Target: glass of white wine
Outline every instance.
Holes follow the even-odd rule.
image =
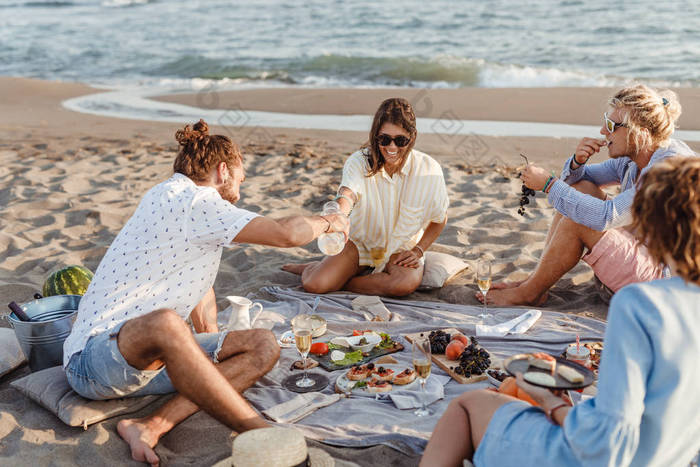
[[[487,298],[486,296],[491,286],[491,276],[492,262],[488,259],[482,258],[477,261],[476,278],[477,285],[483,296],[483,311],[480,317],[484,322],[492,318],[492,315],[487,312]]]
[[[422,407],[416,410],[414,414],[419,417],[427,416],[432,413],[427,408],[425,402],[426,395],[425,392],[425,384],[431,372],[431,353],[430,340],[426,337],[422,338],[418,337],[413,340],[412,347],[412,359],[414,368],[420,380],[422,397]]]
[[[382,247],[373,247],[375,248],[371,248],[370,252],[374,267],[379,267],[382,263],[384,259],[386,253],[386,249]]]
[[[301,324],[294,327],[294,333],[296,346],[302,358],[303,366],[303,376],[296,381],[296,386],[303,388],[311,387],[315,384],[314,380],[307,376],[307,358],[312,342],[312,329],[309,322],[309,326]]]

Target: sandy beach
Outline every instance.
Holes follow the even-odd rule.
[[[0,77],[0,303],[29,301],[52,269],[67,264],[82,264],[94,271],[115,236],[130,216],[145,191],[171,175],[176,146],[173,134],[180,126],[167,123],[115,119],[71,112],[60,105],[64,99],[101,91],[79,84]],[[518,152],[527,154],[531,161],[557,172],[578,141],[570,138],[484,137],[473,135],[459,143],[446,135],[420,135],[416,147],[434,157],[442,164],[450,198],[449,223],[431,249],[455,255],[470,263],[483,254],[493,255],[495,280],[522,280],[536,266],[553,212],[541,193],[523,218],[517,212],[521,181],[517,178]],[[462,119],[564,123],[598,125],[611,88],[490,89],[476,88],[452,90],[381,89],[277,89],[221,92],[207,103],[197,94],[170,95],[158,99],[190,105],[297,113],[372,114],[383,97],[395,96],[417,99],[417,116],[437,118],[448,113]],[[286,129],[213,127],[213,131],[231,135],[241,145],[245,159],[246,177],[239,206],[273,217],[318,212],[322,204],[336,192],[345,158],[366,141],[367,133]],[[87,432],[66,426],[8,386],[10,381],[29,373],[26,366],[0,379],[0,457],[3,463],[25,465],[123,464],[129,458],[127,449],[115,433],[115,418],[99,424]],[[224,295],[247,295],[267,285],[299,286],[299,277],[279,270],[284,263],[307,261],[321,256],[314,242],[304,247],[285,250],[246,245],[225,250],[215,288],[220,308],[224,308]],[[597,294],[592,270],[582,262],[553,288],[543,308],[605,319],[608,307]],[[175,455],[191,436],[190,423],[204,423],[209,429],[211,443],[229,443],[229,431],[205,414],[198,414],[165,437],[158,453],[172,465],[199,464],[218,460],[192,448],[192,458]],[[410,294],[409,299],[477,305],[471,267],[440,290]],[[679,124],[683,130],[700,130],[700,89],[678,89],[684,112]],[[388,456],[383,465],[408,465],[417,460]],[[352,458],[351,451],[341,449],[334,456]],[[700,142],[689,142],[694,151],[700,150]],[[465,154],[464,145],[474,145]]]

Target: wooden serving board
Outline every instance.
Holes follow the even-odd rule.
[[[455,367],[458,365],[458,361],[448,360],[444,354],[431,354],[432,362],[449,374],[455,380],[462,384],[468,384],[486,380],[488,376],[485,374],[472,376],[468,378],[463,375],[456,374],[450,367]],[[431,331],[426,331],[403,335],[408,341],[412,343],[414,339],[422,334],[423,334],[426,339]],[[458,333],[465,334],[454,328],[442,329],[446,333],[451,334]]]

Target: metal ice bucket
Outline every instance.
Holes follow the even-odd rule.
[[[32,321],[20,321],[13,312],[7,318],[14,329],[21,348],[28,360],[30,369],[35,371],[63,364],[63,344],[70,332],[77,315],[77,311],[81,295],[57,295],[31,301],[19,306]]]

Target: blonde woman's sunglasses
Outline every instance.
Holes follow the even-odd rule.
[[[608,132],[608,133],[612,134],[617,128],[622,127],[627,127],[627,124],[615,122],[608,117],[607,112],[605,112],[604,115],[605,126]]]

